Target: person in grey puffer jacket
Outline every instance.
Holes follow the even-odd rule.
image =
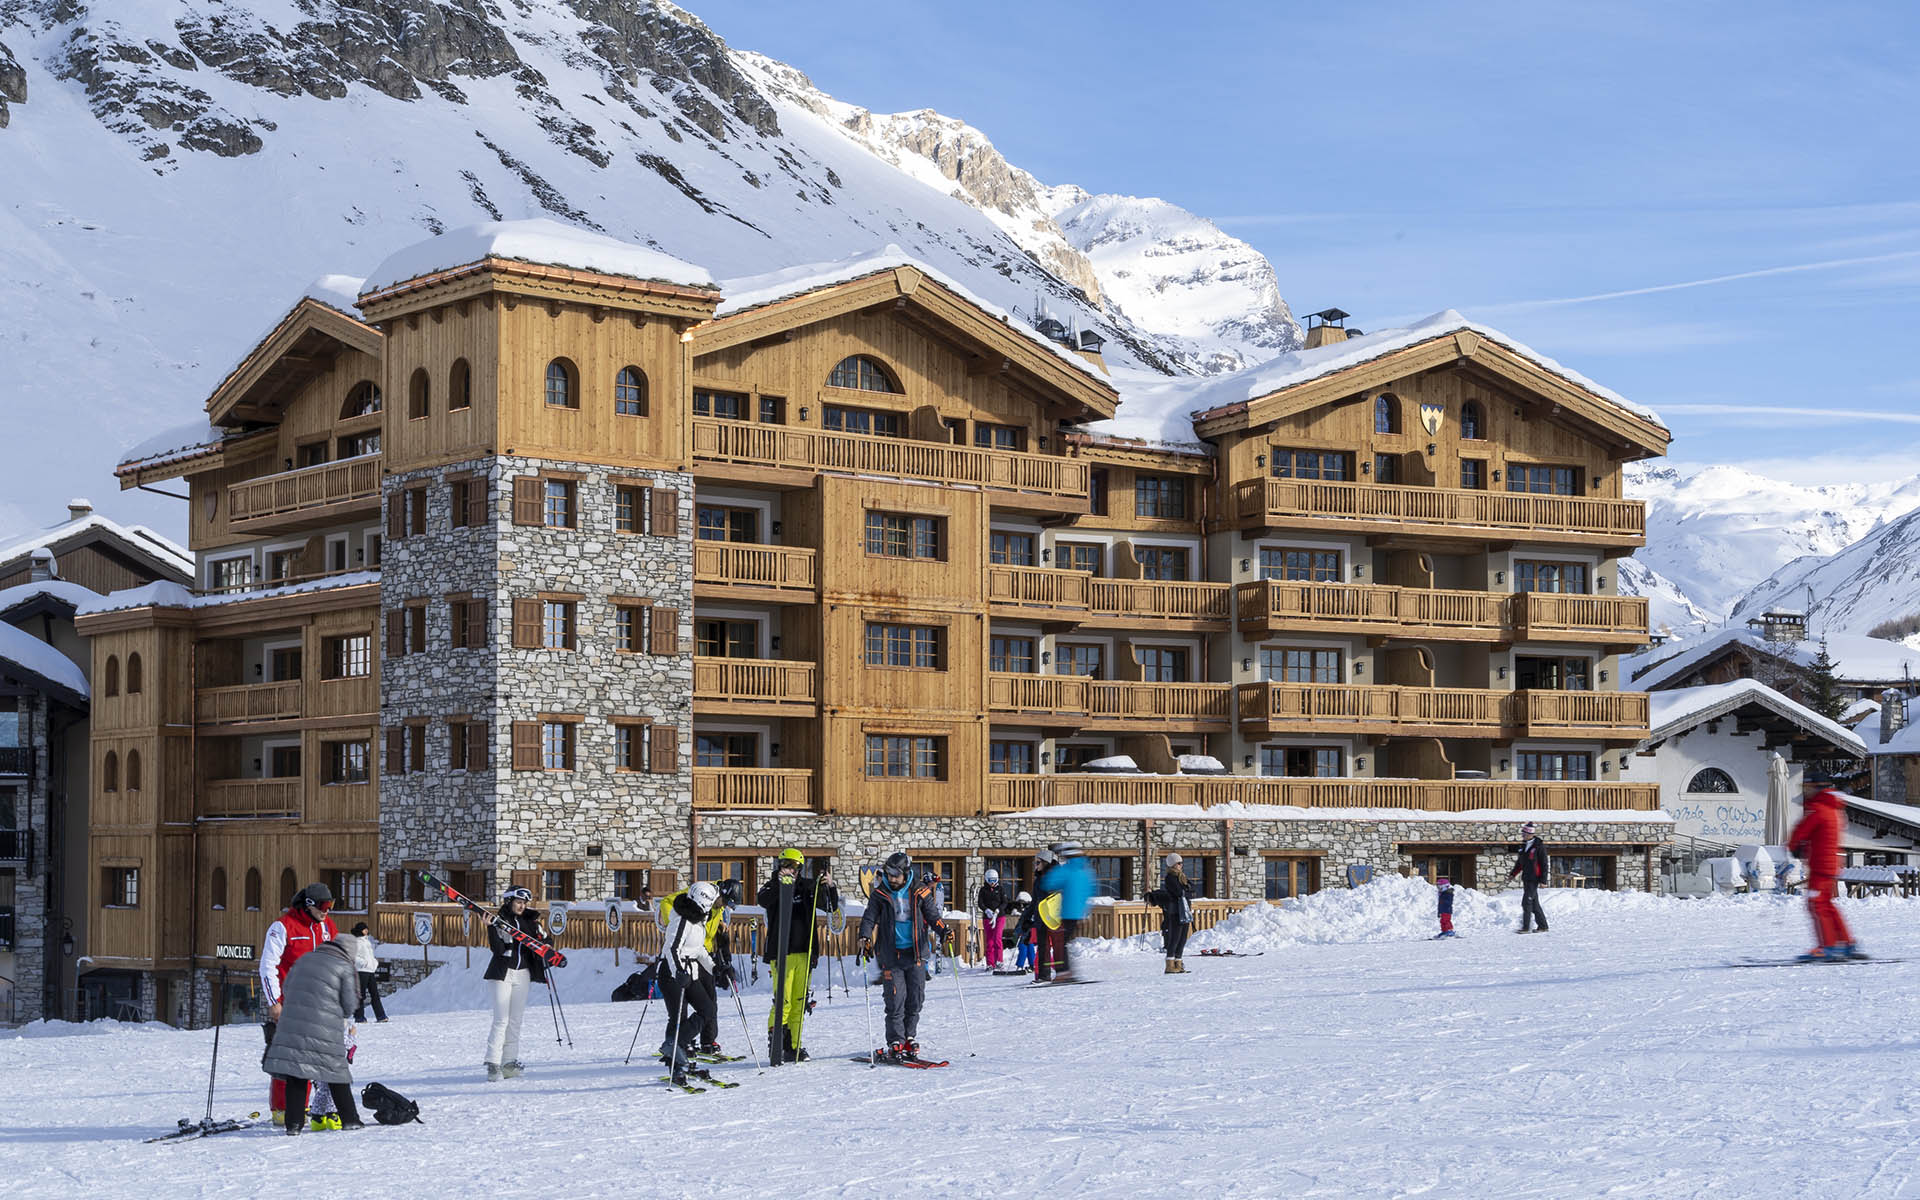
[[[288,973],[282,992],[282,1012],[273,1040],[262,1061],[262,1069],[285,1082],[288,1107],[284,1126],[289,1136],[301,1133],[306,1125],[305,1100],[308,1082],[328,1083],[343,1129],[363,1128],[354,1100],[344,1034],[346,1024],[358,1001],[359,992],[354,960],[357,938],[343,934],[303,955]]]

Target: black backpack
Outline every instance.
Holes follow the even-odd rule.
[[[362,1104],[372,1112],[377,1123],[383,1125],[397,1125],[420,1121],[418,1104],[404,1097],[381,1083],[373,1082],[365,1086],[361,1095]]]
[[[643,971],[630,974],[624,982],[613,990],[610,997],[612,1002],[627,1002],[658,997],[657,977],[658,965],[657,961],[649,964]]]

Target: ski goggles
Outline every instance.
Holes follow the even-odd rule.
[[[530,902],[533,898],[530,889],[523,887],[514,887],[505,892],[504,899],[510,901],[517,900]]]

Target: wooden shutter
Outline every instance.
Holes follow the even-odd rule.
[[[484,722],[469,722],[465,727],[466,749],[466,770],[471,771],[485,770],[488,766],[489,753],[488,724]]]
[[[387,538],[388,542],[398,542],[405,536],[404,520],[405,500],[404,493],[396,490],[388,493]]]
[[[649,653],[656,655],[673,655],[678,653],[678,620],[679,614],[677,609],[654,606],[649,610]]]
[[[514,870],[509,873],[510,887],[523,887],[532,892],[536,899],[542,898],[542,883],[541,872],[537,870]]]
[[[404,894],[407,872],[403,870],[388,870],[383,873],[383,899],[389,903],[396,903],[405,901]]]
[[[521,526],[538,526],[543,524],[544,500],[544,482],[537,476],[516,476],[513,481],[513,524]]]
[[[399,776],[405,772],[405,728],[396,727],[386,730],[386,759],[384,771],[388,776]]]
[[[405,610],[394,610],[386,613],[386,658],[396,658],[405,654]]]
[[[468,630],[466,616],[467,600],[449,600],[448,605],[450,648],[455,649],[466,648]]]
[[[669,896],[677,890],[677,871],[655,868],[648,871],[649,890],[657,897]]]
[[[514,599],[513,604],[513,620],[512,643],[515,648],[538,649],[542,644],[542,602],[537,599]]]
[[[488,605],[484,599],[471,599],[465,602],[464,617],[466,633],[465,644],[468,648],[484,648],[489,644],[488,629]]]
[[[465,770],[467,741],[466,734],[466,724],[462,722],[448,721],[449,747],[448,770]]]
[[[678,492],[674,489],[655,487],[650,490],[651,524],[650,532],[657,536],[678,537]]]
[[[648,728],[649,754],[648,771],[655,773],[676,773],[678,769],[678,730],[676,726],[656,725]]]
[[[465,495],[465,524],[469,526],[481,526],[487,523],[489,481],[481,476],[466,480]]]
[[[512,770],[539,770],[541,766],[541,727],[538,721],[515,721],[512,726]]]
[[[427,611],[424,604],[417,604],[408,608],[409,622],[409,630],[408,653],[424,653],[427,648]]]

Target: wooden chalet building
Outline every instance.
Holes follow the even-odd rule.
[[[210,398],[204,440],[123,463],[122,483],[187,478],[199,593],[119,596],[84,621],[96,658],[142,650],[160,686],[95,729],[95,753],[144,747],[159,787],[96,807],[97,867],[144,873],[137,904],[105,894],[96,958],[175,979],[258,937],[296,883],[329,878],[343,910],[420,898],[412,872],[429,865],[482,896],[523,881],[552,899],[590,901],[731,874],[755,884],[784,845],[850,868],[902,847],[939,866],[957,903],[990,866],[1027,885],[1032,851],[1062,837],[1082,842],[1110,895],[1138,897],[1159,854],[1179,849],[1209,896],[1278,899],[1332,883],[1355,863],[1499,886],[1521,813],[1640,888],[1670,827],[1653,785],[1618,783],[1621,756],[1649,734],[1646,695],[1618,691],[1620,654],[1646,642],[1645,602],[1616,595],[1619,560],[1644,542],[1644,506],[1620,497],[1620,465],[1665,451],[1667,431],[1601,388],[1458,314],[1350,340],[1336,322],[1313,328],[1307,349],[1232,377],[1143,392],[1137,402],[1197,410],[1182,446],[1121,437],[1131,395],[1108,378],[1096,341],[1014,319],[897,254],[716,285],[698,266],[546,222],[516,222],[448,234],[396,255],[361,286],[357,311],[303,299]],[[1125,755],[1137,772],[1088,770]]]

